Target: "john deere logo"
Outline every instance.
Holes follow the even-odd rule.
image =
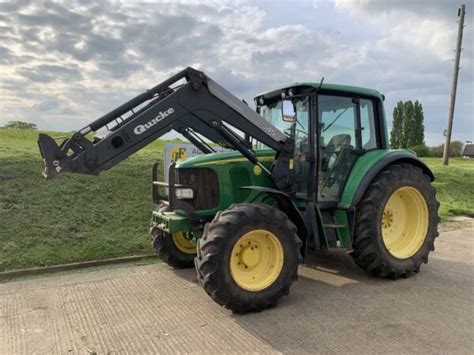
[[[254,175],[258,176],[261,175],[262,171],[262,168],[260,166],[256,165],[254,165],[253,171]]]
[[[186,148],[180,147],[175,147],[171,149],[170,154],[170,160],[172,161],[176,161],[187,158],[187,152]]]

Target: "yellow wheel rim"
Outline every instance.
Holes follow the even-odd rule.
[[[173,242],[178,249],[184,253],[189,254],[196,254],[196,248],[194,244],[192,242],[185,238],[184,234],[182,232],[172,233]]]
[[[264,289],[270,286],[278,277],[283,267],[284,259],[283,247],[277,237],[272,233],[268,231],[259,229],[247,233],[242,236],[233,247],[230,262],[230,269],[231,275],[237,285],[246,290],[256,292]]]
[[[406,259],[416,254],[423,244],[427,235],[429,219],[428,209],[426,201],[422,194],[415,188],[406,186],[396,190],[390,197],[385,205],[381,221],[383,241],[388,251],[395,257],[401,259]]]

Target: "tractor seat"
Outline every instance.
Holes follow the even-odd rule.
[[[330,155],[328,165],[328,169],[332,170],[341,152],[344,148],[348,148],[352,149],[351,142],[351,136],[348,134],[340,134],[332,137],[329,142],[327,146],[326,150]]]
[[[348,134],[340,134],[332,137],[327,145],[327,150],[330,152],[339,152],[344,147],[350,146],[351,140],[351,136]]]

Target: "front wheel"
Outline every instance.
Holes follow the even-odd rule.
[[[164,261],[169,265],[175,268],[191,268],[194,264],[194,258],[196,255],[196,247],[192,242],[185,238],[184,234],[181,232],[171,234],[154,227],[151,232],[152,244],[159,258]]]
[[[357,209],[355,232],[352,255],[358,265],[369,272],[381,277],[388,277],[394,279],[407,276],[418,272],[422,263],[427,263],[430,251],[434,250],[434,241],[438,234],[437,227],[439,220],[438,213],[439,203],[436,199],[436,190],[431,184],[430,179],[420,168],[410,164],[395,164],[386,168],[376,177],[367,190]]]
[[[245,313],[249,311],[258,311],[276,305],[280,297],[289,293],[290,286],[297,278],[297,272],[298,264],[301,260],[300,252],[301,242],[296,233],[296,227],[283,212],[267,205],[259,204],[235,204],[228,209],[217,214],[213,221],[206,225],[203,236],[198,242],[195,264],[199,281],[205,290],[216,302],[237,313]]]

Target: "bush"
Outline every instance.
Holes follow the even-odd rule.
[[[442,145],[431,147],[429,147],[429,156],[432,157],[442,157],[443,155],[444,148],[444,144]]]
[[[463,145],[464,144],[460,141],[452,141],[450,145],[450,157],[460,157]],[[441,157],[443,156],[444,148],[444,144],[441,144],[441,145],[433,147],[429,147],[429,155],[427,156],[434,157]]]
[[[418,157],[426,157],[430,156],[430,148],[425,145],[420,145],[410,148],[415,152]]]
[[[461,155],[462,149],[464,144],[460,141],[452,141],[450,145],[450,156],[453,157],[460,157]]]

